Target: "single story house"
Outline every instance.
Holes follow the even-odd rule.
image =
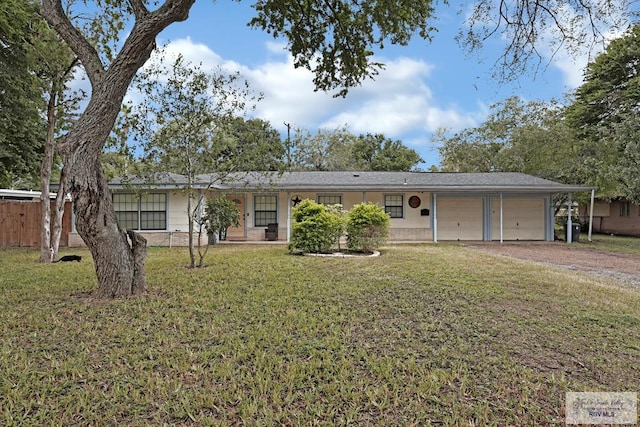
[[[371,202],[382,206],[391,218],[390,241],[434,242],[443,241],[552,241],[554,237],[554,210],[552,196],[557,193],[570,194],[594,190],[590,187],[563,184],[520,173],[362,172],[344,171],[338,172],[303,172],[267,173],[252,172],[228,176],[222,181],[215,175],[199,175],[193,185],[200,198],[225,194],[236,203],[242,213],[240,225],[227,230],[226,240],[257,242],[268,240],[289,242],[292,226],[292,209],[300,201],[307,198],[326,204],[342,204],[346,210],[361,202]],[[167,173],[156,177],[152,183],[135,178],[128,180],[116,178],[110,184],[115,209],[122,227],[137,229],[147,238],[149,245],[182,246],[187,242],[188,218],[186,211],[187,200],[183,190],[187,181],[185,176]],[[69,245],[82,245],[79,235],[72,232]]]
[[[593,231],[601,233],[607,233],[632,236],[640,236],[640,206],[632,202],[625,198],[618,198],[611,200],[606,200],[596,199],[593,205]],[[584,223],[588,223],[590,216],[590,205],[580,206],[579,218]]]

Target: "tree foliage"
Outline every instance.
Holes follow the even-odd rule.
[[[251,171],[278,171],[283,169],[285,165],[285,147],[279,132],[267,121],[257,118],[246,119],[242,117],[234,117],[224,120],[217,120],[214,138],[219,142],[219,165],[226,170],[234,170],[246,172]]]
[[[299,170],[332,171],[359,170],[364,171],[408,171],[416,168],[423,161],[416,151],[403,145],[401,141],[387,138],[381,134],[353,135],[346,126],[333,130],[321,129],[314,135],[303,129],[298,129],[293,140],[294,151],[292,158],[293,168]]]
[[[554,102],[546,103],[534,101],[526,102],[517,97],[511,97],[490,107],[491,112],[485,121],[475,128],[468,128],[449,136],[441,132],[435,137],[440,144],[440,150],[442,170],[450,172],[520,172],[560,181],[574,183],[576,179],[583,178],[578,174],[579,168],[575,158],[577,145],[573,133],[564,121],[563,108]]]
[[[405,46],[415,34],[429,41],[434,30],[431,23],[435,2],[431,0],[419,0],[391,3],[383,0],[361,1],[336,1],[329,4],[318,2],[303,2],[284,0],[257,0],[254,5],[258,15],[251,20],[250,25],[267,31],[276,37],[283,36],[288,40],[295,67],[303,67],[313,71],[315,87],[320,90],[331,91],[338,89],[337,95],[345,96],[349,88],[358,86],[363,79],[376,75],[384,64],[372,60],[374,47],[382,48],[388,42]]]
[[[355,164],[359,166],[357,169],[365,171],[409,171],[413,169],[420,163],[425,162],[416,151],[407,147],[400,141],[387,138],[381,134],[368,134],[364,135],[359,135],[352,144],[351,153]]]
[[[640,182],[637,177],[640,160],[637,141],[640,136],[640,122],[638,118],[640,111],[640,25],[636,25],[622,37],[614,40],[608,45],[606,51],[588,65],[585,74],[585,82],[576,90],[573,103],[568,107],[567,120],[582,143],[585,155],[592,159],[593,167],[598,171],[601,194],[605,196],[623,196],[640,203]]]
[[[38,37],[37,24],[40,19],[37,14],[37,5],[36,1],[14,0],[5,0],[0,15],[0,187],[9,188],[23,188],[32,189],[37,188],[39,169],[45,137],[45,122],[43,115],[44,110],[42,100],[43,86],[38,74],[38,59],[33,53],[32,45]]]
[[[298,170],[331,171],[349,170],[356,169],[351,156],[351,147],[354,137],[345,126],[334,130],[324,129],[319,129],[315,135],[304,129],[297,129],[293,138],[293,144],[294,150],[292,156],[292,168]]]
[[[441,144],[442,170],[464,172],[517,171],[568,183],[582,183],[596,186],[601,197],[623,197],[640,202],[640,182],[637,171],[640,164],[640,156],[637,142],[640,137],[640,46],[640,26],[634,26],[621,37],[612,41],[604,52],[586,67],[585,81],[575,92],[569,104],[563,107],[554,103],[524,102],[517,98],[510,98],[491,107],[492,112],[484,123],[475,128],[466,129],[449,137],[442,133],[436,138]]]
[[[491,106],[491,113],[485,121],[475,128],[466,129],[449,136],[441,133],[435,138],[440,144],[441,170],[445,172],[520,172],[568,184],[587,184],[598,185],[602,182],[600,171],[597,167],[598,159],[589,155],[587,147],[576,135],[565,119],[565,108],[554,102],[545,103],[534,101],[525,102],[517,97],[512,97]]]

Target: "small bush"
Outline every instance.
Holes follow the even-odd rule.
[[[222,194],[215,198],[207,198],[205,213],[202,219],[206,225],[208,235],[218,233],[220,240],[226,239],[226,230],[232,226],[236,227],[240,224],[241,213],[238,207],[234,201],[228,199],[226,195]]]
[[[317,203],[309,199],[305,199],[296,206],[293,211],[293,220],[291,242],[289,246],[289,251],[299,251],[313,253],[325,253],[330,251],[333,246],[337,243],[344,230],[344,223],[339,211],[336,207],[328,207]]]
[[[389,216],[380,206],[369,203],[362,203],[354,206],[350,211],[346,227],[347,237],[347,247],[351,250],[371,253],[376,249],[385,244],[389,235],[390,220]]]

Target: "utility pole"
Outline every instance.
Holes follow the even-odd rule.
[[[287,128],[287,167],[288,171],[291,171],[291,147],[290,132],[291,124],[285,122],[283,123]]]

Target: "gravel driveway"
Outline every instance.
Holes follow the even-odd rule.
[[[640,291],[640,256],[603,251],[589,248],[581,248],[579,243],[571,245],[562,242],[542,243],[508,243],[504,244],[492,243],[479,243],[467,244],[468,248],[511,257],[583,272],[597,276],[615,280],[625,287],[631,287]]]

